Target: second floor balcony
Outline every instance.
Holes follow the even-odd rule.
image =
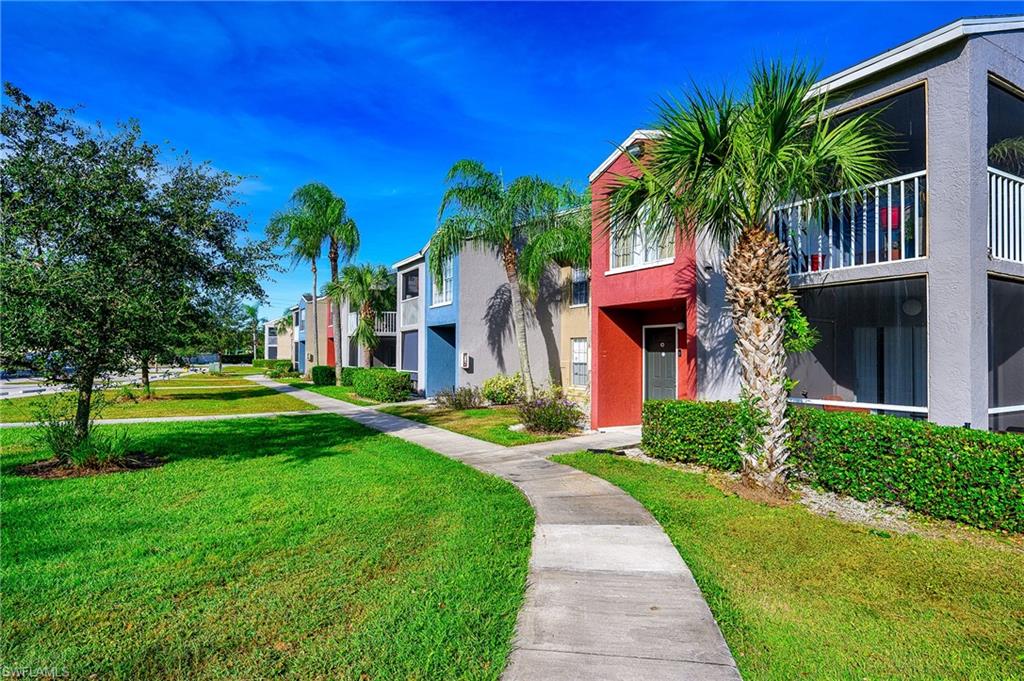
[[[988,170],[989,190],[988,247],[992,258],[1020,263],[1024,263],[1024,178],[989,166]]]
[[[375,322],[375,333],[379,335],[395,335],[397,331],[397,311],[385,311],[377,315]],[[349,312],[347,319],[347,330],[349,336],[358,324],[358,314],[355,312]]]
[[[790,274],[800,274],[913,259],[925,257],[927,240],[927,179],[925,170],[895,177],[860,188],[780,206],[773,214],[771,229],[790,249]]]

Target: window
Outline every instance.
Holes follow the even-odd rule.
[[[652,211],[648,203],[641,211],[635,227],[631,230],[625,227],[613,228],[612,243],[612,270],[662,262],[672,258],[674,251],[674,230],[671,226],[671,215],[667,209]]]
[[[588,347],[589,343],[587,338],[571,338],[571,375],[572,385],[578,387],[584,387],[588,385]]]
[[[1024,177],[1024,98],[990,81],[988,87],[988,136],[989,166],[1001,171],[1020,177]]]
[[[452,303],[454,271],[454,260],[450,258],[444,262],[442,270],[442,275],[440,279],[435,277],[433,281],[432,305],[436,306],[449,304]]]
[[[589,300],[589,282],[588,271],[576,268],[572,268],[571,275],[571,306],[583,306],[588,304]]]
[[[990,278],[988,289],[989,312],[988,316],[989,360],[989,399],[990,429],[1024,432],[1024,335],[1020,334],[1024,326],[1024,283],[1007,279]]]
[[[887,163],[894,177],[925,170],[926,166],[926,114],[925,87],[921,85],[862,107],[838,115],[834,118],[837,123],[856,115],[867,113],[873,114],[877,123],[890,135],[890,148],[887,154]]]
[[[419,297],[419,270],[413,270],[402,274],[402,300]]]
[[[832,401],[863,403],[864,409],[923,417],[927,406],[927,309],[925,279],[908,279],[833,286],[804,290],[799,293],[799,304],[813,326],[820,334],[820,340],[812,351],[789,358],[789,373],[798,383],[790,396],[823,406]]]

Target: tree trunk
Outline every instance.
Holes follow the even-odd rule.
[[[318,323],[318,317],[317,310],[318,306],[317,295],[317,269],[314,261],[312,268],[313,285],[312,316],[312,333],[313,361],[307,364],[307,375],[311,375],[312,367],[318,363],[320,357],[319,352]],[[307,336],[309,335],[307,330]]]
[[[788,254],[784,245],[772,234],[759,225],[745,229],[725,263],[726,297],[731,305],[743,395],[752,416],[743,444],[743,475],[748,481],[777,492],[785,491],[786,462],[789,454],[786,411],[787,401],[784,336],[785,322],[778,306],[779,298],[789,292],[788,267]]]
[[[143,389],[148,392],[150,389],[150,381],[149,360],[149,356],[143,356],[141,363],[141,380]]]
[[[332,318],[332,326],[334,341],[335,378],[337,387],[341,385],[342,365],[342,347],[341,324],[340,314],[341,314],[340,302],[333,299],[330,301]],[[332,238],[329,253],[331,283],[336,283],[338,279],[338,249],[336,240]]]
[[[535,388],[532,375],[528,350],[525,313],[517,269],[517,256],[514,246],[509,243],[503,246],[502,256],[509,284],[512,307],[514,331],[520,360],[520,370],[523,378],[525,399],[529,401],[535,399]]]
[[[364,305],[361,313],[364,323],[369,326],[366,328],[374,329],[375,315],[373,310],[369,308],[369,305]],[[363,349],[364,367],[372,367],[374,347],[371,347],[365,343]]]
[[[81,442],[88,438],[90,427],[91,401],[95,376],[95,371],[91,369],[83,369],[79,376],[78,385],[78,393],[75,420],[75,438],[77,442]]]
[[[253,361],[257,360],[257,330],[254,326],[252,333],[252,351]]]

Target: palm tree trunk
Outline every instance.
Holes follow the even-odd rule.
[[[759,225],[747,229],[742,233],[725,264],[726,297],[732,307],[737,353],[740,367],[744,406],[753,417],[744,436],[742,458],[744,478],[757,485],[779,492],[785,489],[789,439],[787,423],[786,358],[784,343],[785,321],[777,305],[779,298],[789,292],[788,257],[785,246],[772,234]]]
[[[373,329],[375,321],[375,313],[367,303],[361,311],[363,321],[367,328]],[[372,367],[373,357],[373,348],[367,342],[362,349],[365,367]]]
[[[312,370],[312,366],[316,365],[319,361],[318,317],[317,312],[318,305],[317,296],[317,270],[315,260],[312,265],[313,290],[312,301],[312,333],[313,361],[307,364],[307,375],[311,375]]]
[[[337,386],[341,386],[342,364],[342,343],[340,313],[340,304],[337,300],[331,299],[330,304],[331,308],[334,343],[335,377]],[[338,281],[338,251],[337,240],[332,238],[329,251],[330,275],[332,284]]]
[[[535,396],[535,389],[529,359],[526,328],[526,321],[521,289],[517,269],[517,260],[515,248],[512,244],[508,243],[503,246],[502,256],[509,284],[512,307],[514,331],[520,360],[520,368],[524,383],[524,396],[526,400],[533,400]]]

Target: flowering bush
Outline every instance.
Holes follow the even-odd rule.
[[[532,432],[553,433],[563,433],[579,428],[584,418],[584,414],[575,403],[562,397],[554,396],[543,396],[534,400],[521,403],[518,407],[518,413],[527,430]]]

